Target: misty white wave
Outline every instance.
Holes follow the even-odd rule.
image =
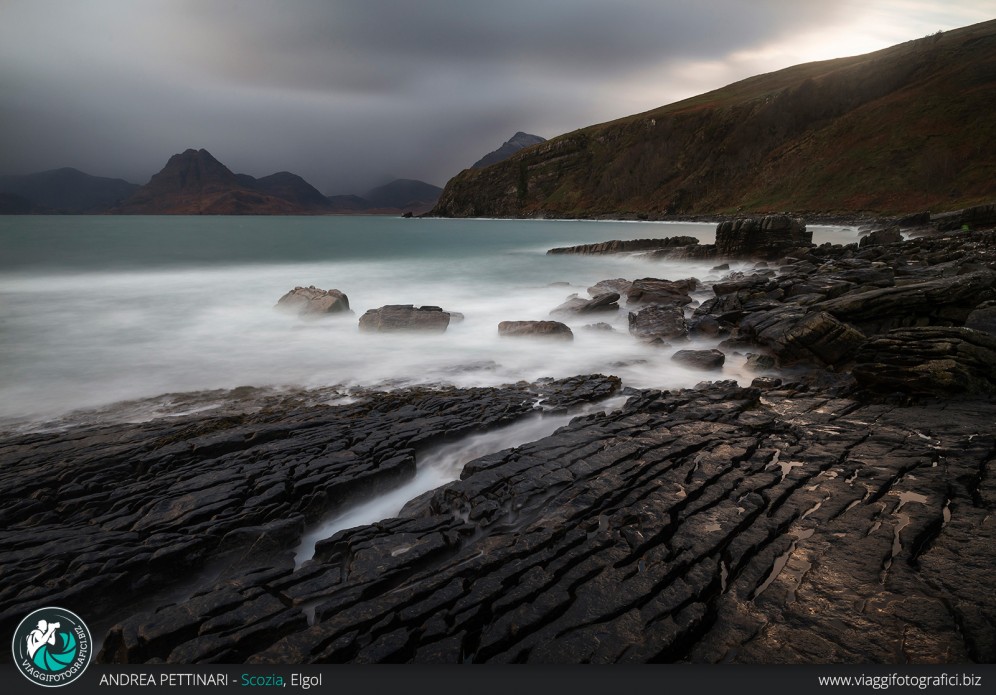
[[[739,378],[741,360],[732,355],[721,375],[686,369],[669,360],[675,349],[644,345],[629,336],[626,309],[612,315],[550,317],[550,311],[573,293],[587,297],[586,288],[602,279],[653,277],[677,279],[693,276],[708,282],[720,279],[724,272],[711,270],[713,262],[689,263],[650,261],[637,256],[546,256],[549,247],[619,235],[617,226],[602,234],[595,223],[579,239],[576,224],[536,223],[558,231],[530,243],[476,254],[403,256],[273,264],[262,263],[194,268],[0,274],[0,420],[54,417],[78,409],[177,392],[236,387],[246,385],[303,387],[442,383],[471,387],[590,373],[615,373],[633,387],[688,387],[708,377]],[[466,316],[441,335],[366,334],[358,332],[358,318],[364,311],[387,304],[438,305]],[[309,285],[346,292],[356,315],[307,320],[275,310],[275,302],[292,287]],[[498,338],[499,321],[541,319],[562,319],[574,329],[575,341],[563,343]],[[612,324],[614,332],[587,331],[582,326],[602,321]],[[702,224],[693,230],[704,236],[713,228]],[[570,286],[549,286],[558,280]]]

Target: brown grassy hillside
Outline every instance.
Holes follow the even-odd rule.
[[[448,183],[433,213],[442,216],[585,216],[639,214],[650,216],[776,211],[881,214],[953,209],[996,199],[996,20],[934,35],[866,55],[806,64],[748,79],[699,96],[641,114],[572,132],[513,155],[510,159],[481,170],[464,170]]]

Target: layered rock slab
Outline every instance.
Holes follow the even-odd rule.
[[[167,600],[163,597],[198,589],[200,582],[219,576],[238,576],[255,567],[279,572],[293,567],[292,552],[307,525],[407,480],[415,474],[417,452],[436,442],[497,427],[534,413],[537,399],[549,408],[567,408],[608,396],[619,386],[616,378],[594,377],[485,389],[423,389],[357,393],[352,404],[328,405],[299,396],[276,402],[260,400],[257,409],[217,416],[206,415],[169,418],[143,423],[72,428],[66,431],[4,437],[0,442],[0,488],[5,502],[0,513],[0,565],[5,569],[0,594],[0,625],[10,628],[41,602],[77,610],[92,625],[101,625],[132,606]]]
[[[721,382],[692,390],[635,392],[625,407],[610,414],[581,417],[545,439],[477,459],[466,466],[461,479],[411,502],[397,519],[341,532],[318,546],[315,559],[294,571],[264,573],[206,588],[186,602],[129,617],[108,634],[102,658],[109,660],[215,661],[236,656],[254,663],[345,662],[703,662],[888,663],[901,657],[911,662],[985,661],[996,644],[996,607],[990,588],[996,545],[993,432],[980,426],[996,416],[992,400],[902,407],[826,397],[792,385],[764,391]],[[233,638],[225,629],[243,615],[278,616],[281,630]],[[176,625],[173,635],[163,635],[163,621]]]

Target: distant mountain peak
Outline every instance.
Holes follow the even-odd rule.
[[[489,153],[472,165],[471,169],[480,169],[505,160],[520,150],[546,141],[545,138],[519,131],[497,149]]]
[[[321,194],[300,177],[289,172],[281,172],[258,180],[249,175],[235,174],[206,150],[191,148],[170,157],[163,169],[118,208],[116,212],[139,214],[310,214],[328,212],[331,206]]]

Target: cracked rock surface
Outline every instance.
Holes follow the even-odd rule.
[[[293,398],[273,401],[255,412],[163,418],[144,423],[95,426],[10,437],[0,443],[0,485],[5,503],[0,511],[0,560],[4,580],[0,588],[0,624],[11,629],[41,602],[80,611],[97,630],[140,607],[185,596],[219,574],[241,577],[256,566],[275,568],[293,566],[293,549],[307,525],[413,477],[418,451],[434,443],[494,428],[536,413],[539,400],[547,410],[568,408],[611,395],[618,387],[618,378],[596,376],[494,388],[460,389],[416,389],[360,395],[353,404],[320,405]],[[258,606],[275,606],[261,597]]]
[[[315,559],[295,568],[292,562],[245,558],[238,573],[195,588],[188,599],[129,614],[107,633],[100,658],[107,661],[303,663],[308,662],[854,662],[988,661],[996,648],[996,617],[990,573],[996,562],[996,490],[990,473],[996,453],[991,423],[996,417],[996,404],[986,400],[899,406],[828,397],[797,383],[763,390],[717,381],[694,390],[634,392],[620,411],[581,417],[542,440],[478,458],[463,469],[462,479],[413,500],[397,518],[340,532],[318,545]]]

